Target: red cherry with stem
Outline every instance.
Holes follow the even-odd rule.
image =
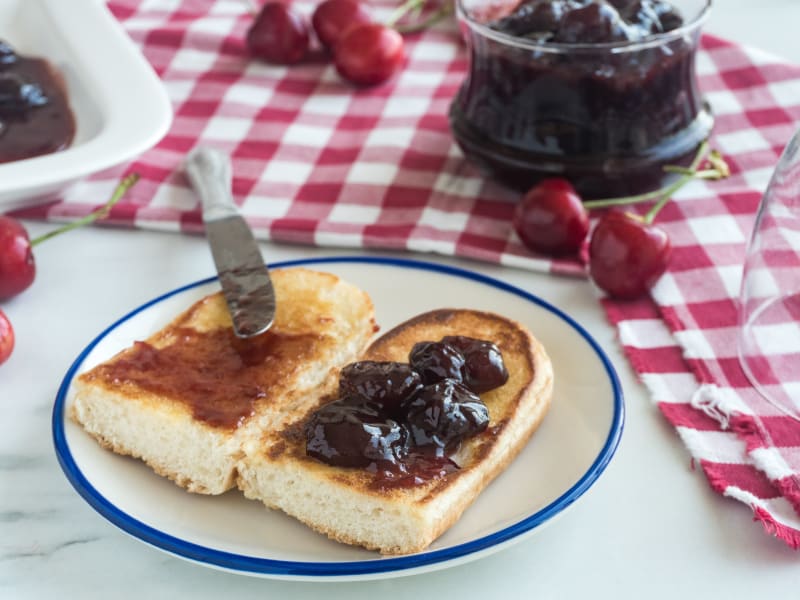
[[[33,247],[46,240],[104,217],[109,213],[111,209],[139,179],[138,174],[131,174],[121,181],[106,204],[86,216],[61,226],[31,241],[25,227],[13,217],[0,215],[0,300],[8,299],[22,292],[33,283],[36,273],[34,256],[32,251]]]
[[[14,331],[9,320],[2,310],[0,310],[0,365],[6,361],[10,356],[14,347],[15,341]]]
[[[322,44],[331,49],[341,36],[350,28],[356,25],[371,22],[370,14],[364,5],[356,0],[325,0],[316,7],[312,16],[312,26]]]
[[[389,79],[402,65],[405,59],[404,40],[397,31],[378,23],[368,23],[356,26],[346,31],[334,48],[334,62],[337,70],[342,77],[357,85],[377,85]]]
[[[667,233],[662,229],[636,216],[613,210],[601,217],[591,235],[589,246],[589,271],[593,281],[611,297],[621,299],[633,299],[645,294],[666,270],[671,254],[671,244]]]
[[[12,217],[8,216],[0,216],[0,300],[4,300],[16,295],[30,286],[35,278],[36,268],[31,244],[28,233],[21,223]]]
[[[513,218],[513,226],[524,245],[529,249],[552,255],[575,253],[580,249],[589,231],[589,217],[580,197],[569,182],[562,178],[549,178],[541,181],[528,191],[516,208]]]
[[[278,64],[295,64],[304,58],[309,48],[309,27],[306,19],[301,15],[280,2],[269,2],[262,7],[255,20],[247,31],[246,40],[247,47],[252,55],[268,62]]]

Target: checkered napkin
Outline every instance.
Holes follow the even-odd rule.
[[[554,261],[528,253],[511,231],[510,220],[517,195],[482,177],[460,154],[449,133],[447,111],[466,71],[466,54],[453,25],[407,37],[408,64],[392,84],[361,90],[342,82],[321,52],[302,64],[286,68],[249,61],[242,41],[251,19],[242,0],[111,0],[107,3],[164,82],[175,109],[175,121],[164,140],[133,163],[91,177],[68,189],[61,202],[20,211],[21,216],[65,221],[88,213],[110,194],[122,173],[136,170],[143,178],[111,213],[108,223],[191,233],[203,231],[199,206],[179,168],[185,153],[199,142],[227,150],[233,158],[234,195],[258,238],[297,243],[435,252],[562,274],[584,275],[584,266],[573,260]],[[745,245],[760,198],[781,151],[800,120],[800,70],[764,54],[708,36],[698,57],[698,75],[716,116],[715,145],[728,158],[734,174],[722,182],[689,184],[659,215],[658,220],[670,233],[675,252],[669,269],[648,300],[632,303],[602,302],[629,357],[660,410],[675,427],[716,491],[746,503],[769,531],[796,549],[800,544],[800,426],[761,400],[746,383],[735,356],[736,305]],[[298,3],[308,13],[314,6]]]
[[[721,151],[732,168],[732,176],[724,181],[690,184],[657,217],[670,236],[675,251],[668,271],[652,291],[652,298],[631,304],[602,299],[609,319],[615,324],[627,355],[663,414],[671,422],[716,491],[749,505],[766,530],[796,549],[800,548],[800,423],[762,398],[749,384],[739,364],[737,353],[738,299],[747,240],[753,227],[757,207],[782,151],[800,123],[800,70],[764,53],[706,36],[698,60],[699,80],[716,116],[713,145]],[[778,335],[795,336],[798,327],[794,323]]]

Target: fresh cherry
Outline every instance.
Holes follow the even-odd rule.
[[[671,253],[671,244],[667,233],[662,229],[623,212],[611,210],[600,219],[591,236],[589,247],[589,268],[591,277],[597,285],[612,297],[620,299],[633,299],[644,294],[666,270]]]
[[[386,26],[375,23],[368,23],[355,26],[347,30],[334,47],[334,62],[337,70],[342,77],[353,83],[360,85],[377,85],[387,80],[400,69],[405,59],[404,41],[400,33]]]
[[[0,216],[0,300],[7,299],[18,294],[28,288],[33,282],[36,271],[35,263],[30,240],[27,232],[20,222],[9,216]]]
[[[567,180],[560,178],[550,178],[541,181],[530,190],[516,207],[512,225],[525,246],[532,250],[554,255],[574,253],[579,250],[589,230],[589,222],[588,213],[574,188]]]
[[[4,363],[10,356],[14,347],[15,339],[14,332],[10,322],[2,310],[0,310],[0,364]]]
[[[341,36],[350,28],[356,25],[371,22],[370,14],[363,4],[356,0],[325,0],[316,7],[312,16],[312,24],[319,40],[325,47],[332,48]]]
[[[270,63],[281,64],[295,64],[304,58],[309,48],[309,27],[305,18],[281,2],[269,2],[262,7],[255,20],[248,30],[246,38],[247,46],[251,54]]]

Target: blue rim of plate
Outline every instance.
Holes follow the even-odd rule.
[[[213,277],[191,283],[166,293],[138,307],[112,324],[97,336],[79,355],[68,370],[58,390],[52,417],[53,440],[58,461],[67,478],[79,494],[101,515],[128,534],[165,551],[189,560],[227,570],[245,573],[286,577],[347,577],[397,573],[464,558],[509,541],[531,530],[565,510],[589,489],[607,467],[619,444],[624,424],[624,404],[621,386],[612,364],[599,345],[583,327],[561,310],[532,294],[505,282],[466,269],[411,259],[359,256],[328,257],[292,260],[270,264],[270,268],[278,268],[336,263],[359,263],[430,271],[463,278],[493,287],[525,299],[555,314],[579,333],[595,352],[605,368],[614,391],[614,412],[608,436],[595,461],[576,483],[550,504],[516,523],[480,538],[444,549],[393,558],[382,558],[364,561],[326,562],[287,561],[247,556],[213,549],[174,537],[133,518],[112,504],[90,484],[76,464],[66,440],[64,425],[64,405],[72,380],[89,352],[115,328],[144,310],[172,296],[214,281]]]

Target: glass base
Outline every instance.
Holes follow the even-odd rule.
[[[692,161],[700,144],[709,137],[714,120],[707,104],[684,130],[637,155],[625,156],[611,156],[600,152],[593,155],[570,155],[557,148],[550,151],[526,149],[510,142],[497,139],[475,127],[460,108],[462,103],[458,99],[451,104],[449,117],[451,130],[455,139],[465,156],[491,177],[510,187],[524,192],[542,179],[548,177],[566,177],[584,199],[611,198],[651,192],[665,185],[673,176],[664,172],[664,165],[688,166]]]
[[[800,421],[800,292],[788,295],[766,299],[752,311],[741,326],[739,342],[739,359],[746,377],[760,394],[783,413]]]

